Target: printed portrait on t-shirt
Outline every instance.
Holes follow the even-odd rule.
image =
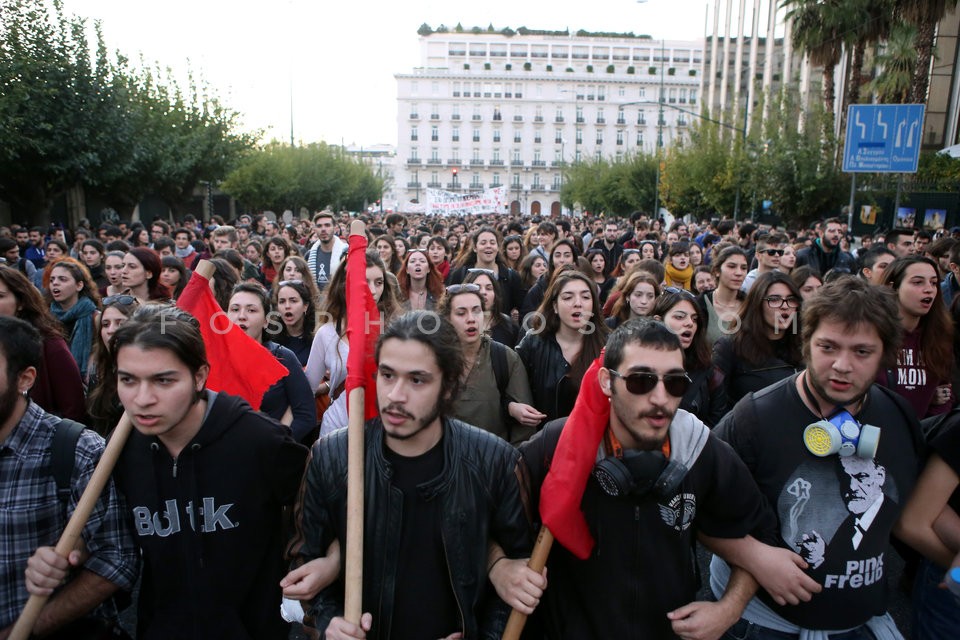
[[[886,544],[885,536],[881,533],[888,530],[899,509],[896,484],[878,460],[854,456],[832,457],[802,463],[790,478],[779,498],[777,507],[783,541],[808,562],[814,575],[821,575],[825,587],[845,588],[863,583],[864,578],[850,580],[855,573],[862,570],[882,575],[883,550]]]

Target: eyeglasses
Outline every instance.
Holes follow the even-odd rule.
[[[133,295],[125,294],[118,294],[116,295],[108,296],[102,299],[103,306],[108,306],[113,304],[128,305],[134,304],[138,301]]]
[[[446,293],[450,295],[456,295],[462,293],[479,293],[480,289],[479,285],[472,283],[468,283],[464,284],[458,284],[450,285],[445,288]]]
[[[303,281],[299,279],[295,279],[293,280],[288,280],[280,281],[277,286],[280,287],[294,285],[303,285]]]
[[[775,309],[783,308],[785,304],[789,308],[795,309],[799,307],[801,303],[801,299],[794,296],[782,297],[784,296],[775,295],[762,298],[769,307]]]
[[[644,395],[652,391],[661,380],[668,394],[678,398],[683,396],[691,386],[692,380],[684,373],[668,373],[661,377],[651,372],[639,372],[625,376],[614,370],[609,370],[611,375],[623,380],[628,392],[635,395]]]
[[[467,274],[475,274],[473,273],[481,274],[489,276],[492,280],[496,280],[496,275],[494,271],[488,269],[480,268],[471,268],[467,269]]]
[[[639,255],[640,251],[637,249],[627,249],[622,252],[622,256],[632,255],[635,254]]]
[[[769,256],[782,256],[786,252],[782,249],[766,249],[761,251],[761,253],[764,253]]]

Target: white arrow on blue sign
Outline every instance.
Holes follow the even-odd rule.
[[[901,104],[867,105],[849,105],[843,163],[843,172],[852,172],[916,173],[917,169],[922,136],[925,104]]]

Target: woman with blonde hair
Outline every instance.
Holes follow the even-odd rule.
[[[660,286],[655,277],[642,269],[635,269],[627,274],[618,284],[618,296],[613,305],[611,316],[606,320],[606,324],[610,329],[614,329],[626,321],[637,318],[651,316],[656,300],[660,294]]]

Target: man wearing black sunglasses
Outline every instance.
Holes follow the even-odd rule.
[[[756,250],[757,268],[749,271],[741,286],[742,292],[747,293],[758,276],[767,272],[779,269],[781,257],[784,253],[784,247],[787,241],[786,236],[778,233],[768,233],[760,236],[757,241]]]
[[[601,393],[610,399],[609,419],[580,505],[595,543],[592,552],[582,561],[561,545],[554,545],[549,561],[549,588],[541,593],[527,584],[531,607],[544,597],[543,620],[549,638],[717,637],[736,621],[750,596],[751,589],[741,589],[745,576],[738,575],[719,602],[695,602],[698,583],[696,561],[691,551],[699,534],[739,539],[770,524],[763,512],[761,495],[744,464],[693,415],[678,408],[690,381],[683,367],[683,354],[677,336],[658,321],[636,320],[622,324],[609,338],[598,377],[583,382],[580,393]],[[534,494],[538,495],[563,429],[582,429],[582,422],[567,422],[566,417],[547,424],[541,433],[520,447],[530,474]]]

